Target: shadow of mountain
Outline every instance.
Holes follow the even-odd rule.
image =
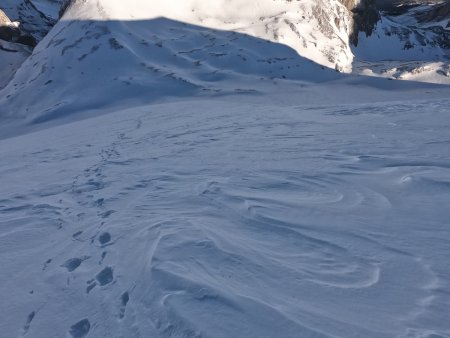
[[[175,99],[237,94],[262,95],[261,86],[267,84],[273,87],[280,83],[303,85],[316,84],[347,79],[350,83],[381,88],[409,88],[412,84],[387,83],[385,79],[366,79],[337,73],[300,56],[290,47],[244,34],[201,27],[163,18],[137,21],[61,21],[37,47],[31,57],[24,63],[8,86],[0,92],[0,118],[5,119],[22,119],[24,123],[34,124],[62,118],[84,111],[89,111],[88,116],[106,112],[115,108],[136,106]]]

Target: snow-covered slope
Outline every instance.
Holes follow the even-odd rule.
[[[75,2],[63,18],[37,47],[7,87],[2,92],[0,100],[0,115],[4,118],[23,118],[36,122],[63,116],[69,112],[87,108],[94,109],[110,104],[112,97],[120,98],[124,101],[137,98],[148,102],[168,96],[175,96],[223,94],[239,90],[254,90],[244,82],[269,81],[274,78],[297,79],[317,82],[338,77],[334,70],[328,71],[299,56],[302,46],[309,47],[312,43],[295,34],[296,26],[289,21],[299,16],[300,8],[312,20],[312,1],[307,7],[296,2],[289,3],[282,1],[255,1],[250,5],[238,0],[227,2],[229,10],[222,10],[225,3],[218,1],[216,6],[199,1],[180,1],[164,5],[135,0],[131,2],[90,0]],[[291,45],[269,42],[276,37],[279,41],[285,38]],[[95,96],[90,95],[92,87],[100,89]],[[236,86],[236,82],[241,82],[243,86]],[[306,29],[305,34],[310,35],[310,31]]]
[[[448,4],[442,3],[418,6],[406,5],[391,8],[381,16],[381,22],[376,22],[378,16],[375,12],[375,1],[369,0],[362,1],[346,0],[319,1],[305,0],[290,1],[284,0],[256,0],[250,1],[234,0],[230,1],[216,0],[207,2],[195,1],[148,2],[136,0],[130,2],[104,1],[91,0],[79,2],[85,14],[80,14],[80,6],[66,16],[75,20],[147,20],[158,16],[210,28],[236,31],[289,46],[302,56],[327,67],[347,72],[354,69],[355,73],[380,76],[408,79],[431,82],[450,83],[450,78],[446,76],[449,63],[448,58],[450,49]],[[1,6],[9,16],[21,23],[22,29],[28,34],[32,34],[38,42],[42,39],[57,20],[61,12],[70,1],[66,0],[5,0]],[[387,60],[403,62],[399,72],[395,66],[388,63],[380,70],[377,64]],[[424,68],[426,74],[415,75]],[[352,42],[357,43],[358,47],[352,46]],[[419,62],[420,66],[411,66]],[[100,7],[102,13],[97,13]]]
[[[431,95],[391,90],[393,96],[407,95],[408,101],[355,104],[346,103],[325,105],[321,98],[308,105],[295,93],[302,90],[298,88],[257,98],[247,94],[131,108],[114,113],[0,141],[0,263],[2,270],[0,277],[0,331],[3,337],[49,338],[190,337],[281,337],[450,338],[450,309],[449,226],[450,175],[449,146],[450,111],[449,90],[441,95],[447,99],[414,101]],[[361,96],[357,90],[348,92],[346,97]],[[366,88],[367,96],[373,96],[373,89]],[[344,96],[336,87],[333,95]]]
[[[0,92],[0,116],[5,120],[23,119],[25,123],[37,123],[64,117],[74,112],[127,105],[132,101],[137,105],[170,97],[225,95],[239,91],[258,91],[254,84],[258,82],[273,83],[273,79],[303,81],[310,84],[342,78],[333,69],[351,66],[353,56],[349,43],[349,33],[352,23],[349,10],[338,1],[290,1],[278,0],[232,1],[216,0],[212,2],[178,0],[156,3],[139,0],[127,1],[78,0],[74,2],[65,15],[37,47],[6,88]],[[96,88],[96,94],[92,96],[92,88]]]
[[[128,2],[113,1],[101,3],[102,9],[99,17],[94,18],[92,10],[86,11],[84,19],[105,19],[130,20],[149,19],[161,17],[209,28],[235,31],[289,46],[305,57],[332,68],[339,67],[345,67],[351,64],[352,58],[350,49],[348,45],[348,32],[351,27],[351,20],[349,11],[338,0],[317,1],[307,0],[299,1],[271,0],[255,0],[251,1],[233,0],[217,0],[210,2],[195,0],[186,1],[176,0],[156,4],[138,0],[133,0]]]
[[[0,93],[0,332],[1,338],[240,337],[279,337],[450,338],[450,291],[449,244],[450,159],[450,86],[341,74],[307,58],[315,59],[334,68],[336,60],[348,62],[353,56],[348,50],[347,17],[337,20],[344,7],[335,1],[229,0],[176,0],[166,1],[78,0],[43,40]],[[333,48],[333,59],[326,59],[327,48]]]
[[[16,72],[31,53],[31,49],[27,47],[20,44],[13,43],[0,40],[0,89],[6,86],[10,81]]]

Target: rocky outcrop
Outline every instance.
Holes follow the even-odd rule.
[[[371,35],[377,23],[381,18],[380,14],[377,7],[375,0],[361,0],[353,11],[354,15],[354,28],[352,34],[350,35],[350,39],[353,44],[356,45],[358,44],[358,36],[360,32],[362,32],[369,36]]]
[[[27,34],[21,30],[19,22],[12,22],[6,14],[0,8],[0,39],[11,42],[15,42],[33,47],[36,45],[36,41],[31,35]]]
[[[20,37],[20,33],[19,29],[11,26],[1,25],[0,26],[0,38],[1,40],[10,41],[14,41],[18,38]]]
[[[349,11],[353,13],[353,25],[352,29],[349,33],[350,42],[356,46],[358,43],[358,37],[361,32],[365,33],[368,37],[371,35],[377,23],[381,17],[379,12],[377,6],[376,0],[339,0]]]
[[[7,15],[3,12],[4,11],[0,9],[0,25],[6,25],[10,23],[11,22]]]
[[[6,14],[0,8],[0,39],[7,41],[13,41],[18,38],[20,37],[20,33],[19,24],[15,22],[12,22]]]

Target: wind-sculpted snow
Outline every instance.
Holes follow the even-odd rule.
[[[359,337],[449,338],[450,288],[448,206],[450,199],[450,114],[449,87],[341,74],[300,57],[297,43],[312,27],[309,20],[292,22],[297,6],[312,18],[313,1],[256,1],[251,3],[233,0],[227,8],[196,0],[149,6],[150,1],[77,1],[28,58],[0,94],[0,306],[0,336],[45,338],[136,337]],[[336,27],[348,22],[328,22],[343,7],[334,0],[321,17],[327,30],[307,41],[336,42]],[[409,64],[385,71],[393,76],[407,76]],[[253,23],[255,7],[261,15]],[[2,71],[9,80],[14,71]]]
[[[450,118],[448,100],[325,105],[270,103],[269,97],[258,104],[241,95],[222,99],[191,101],[134,108],[0,141],[0,184],[2,188],[0,207],[0,292],[3,296],[0,306],[0,330],[5,337],[352,337],[449,337],[450,288],[449,241],[450,160],[448,156]]]

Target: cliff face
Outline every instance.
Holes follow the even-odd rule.
[[[362,32],[369,36],[371,35],[377,23],[381,18],[380,14],[377,7],[375,0],[361,0],[352,10],[353,14],[354,12],[353,18],[354,22],[353,29],[350,33],[350,40],[353,45],[357,45],[359,33]]]
[[[3,10],[0,9],[0,24],[1,26],[9,24],[11,22],[7,15],[5,14]]]
[[[7,41],[11,41],[14,37],[18,35],[18,29],[17,25],[13,24],[7,15],[0,8],[0,39],[6,40]]]
[[[371,35],[377,23],[381,18],[377,5],[376,0],[340,0],[341,3],[346,7],[348,11],[352,13],[352,22],[353,22],[351,30],[349,32],[349,38],[350,42],[354,45],[358,45],[358,37],[360,32],[364,32],[367,37]]]
[[[426,24],[426,28],[430,28],[430,35],[435,35],[431,42],[443,48],[450,48],[450,44],[448,41],[448,33],[444,28],[450,28],[450,1],[430,1],[423,5],[424,2],[399,0],[395,1],[371,0],[339,0],[353,15],[352,17],[353,23],[352,28],[349,32],[349,38],[352,45],[358,46],[360,33],[364,33],[368,37],[372,35],[377,25],[383,18],[398,17],[402,16],[411,17],[417,21],[415,24],[412,20],[408,20],[408,25],[402,28],[394,24],[395,28],[385,33],[389,34],[399,32],[403,40],[405,35],[422,35],[423,42],[427,40],[426,33],[417,31],[424,28],[422,24]],[[400,25],[402,20],[400,19]]]

